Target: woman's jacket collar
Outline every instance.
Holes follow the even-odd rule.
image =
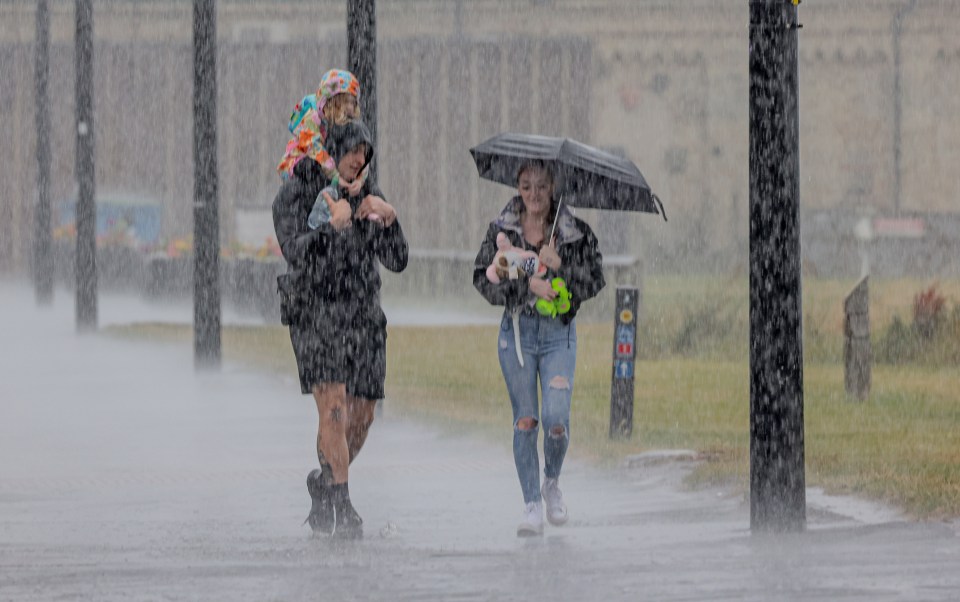
[[[556,226],[556,243],[558,247],[564,244],[571,243],[583,237],[584,233],[579,227],[575,218],[566,204],[561,203],[559,207],[559,213]],[[510,199],[497,218],[492,223],[501,229],[514,231],[522,236],[522,231],[520,219],[524,207],[521,197],[519,195]]]

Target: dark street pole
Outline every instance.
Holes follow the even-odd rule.
[[[360,107],[363,121],[369,127],[375,149],[377,145],[377,106],[376,69],[377,58],[376,35],[376,0],[347,0],[348,69],[358,77],[361,89]],[[376,182],[376,161],[370,167],[370,178]]]
[[[50,121],[48,88],[49,66],[49,41],[50,21],[48,0],[38,0],[36,16],[36,51],[35,72],[36,94],[36,118],[38,179],[37,183],[38,199],[35,218],[35,230],[33,259],[35,299],[39,305],[51,305],[53,298],[53,264],[51,250],[50,164]]]
[[[749,71],[750,293],[750,444],[751,526],[752,532],[804,530],[806,522],[804,456],[799,191],[798,62],[798,18],[795,0],[750,0]]]
[[[76,210],[77,245],[76,250],[76,319],[78,332],[96,331],[98,323],[96,249],[95,160],[94,118],[93,103],[93,11],[92,0],[76,0],[76,120],[77,124],[76,165],[78,184],[78,196]]]
[[[194,133],[194,361],[196,368],[219,368],[221,364],[221,307],[219,273],[218,177],[216,112],[217,101],[216,54],[216,0],[194,0],[193,7],[194,37],[194,74],[193,97]]]

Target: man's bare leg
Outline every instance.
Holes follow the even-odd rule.
[[[365,443],[370,427],[374,420],[375,402],[364,398],[347,395],[346,401],[350,418],[346,434],[350,463],[354,460]]]

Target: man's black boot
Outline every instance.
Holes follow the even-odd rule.
[[[305,522],[309,524],[314,533],[326,535],[333,534],[336,522],[334,506],[331,494],[329,468],[327,470],[315,469],[308,474],[307,481],[307,488],[312,501],[311,509]]]
[[[337,538],[352,539],[362,538],[363,534],[363,521],[352,505],[349,497],[348,484],[344,483],[333,485],[329,489],[335,511],[336,523],[334,534]]]

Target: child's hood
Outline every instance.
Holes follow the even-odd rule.
[[[322,117],[324,107],[328,101],[336,95],[342,93],[347,93],[353,95],[359,103],[360,97],[360,87],[359,80],[351,72],[344,70],[332,69],[323,75],[315,95],[317,111]]]

